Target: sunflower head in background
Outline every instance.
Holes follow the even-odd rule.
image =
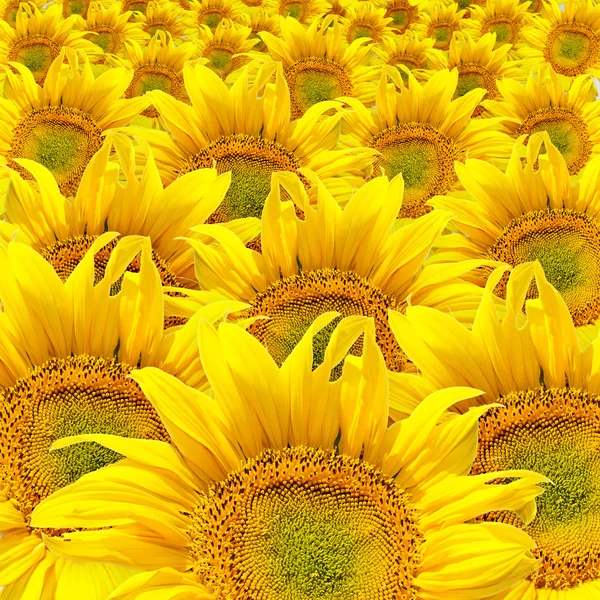
[[[434,40],[434,48],[443,51],[447,51],[454,34],[462,29],[467,19],[465,19],[465,10],[461,10],[456,2],[452,2],[448,4],[441,3],[437,0],[432,1],[425,3],[420,22],[414,28],[415,33],[422,38],[429,38]]]
[[[39,527],[69,522],[79,528],[113,525],[100,531],[79,531],[63,535],[59,551],[76,560],[99,560],[136,565],[149,571],[129,580],[112,596],[123,600],[149,593],[164,599],[174,590],[193,598],[291,598],[300,593],[307,598],[356,598],[372,600],[478,598],[500,593],[523,581],[535,567],[528,535],[502,523],[472,522],[475,517],[491,510],[513,511],[528,523],[535,512],[534,500],[545,478],[522,470],[467,477],[477,440],[477,418],[487,407],[459,415],[444,412],[455,403],[479,392],[466,388],[448,389],[426,397],[418,410],[403,422],[387,427],[388,382],[384,361],[376,345],[372,321],[360,317],[341,320],[327,347],[324,362],[313,371],[312,338],[336,316],[330,313],[318,318],[280,368],[258,341],[235,325],[202,326],[198,341],[213,393],[207,396],[154,369],[143,369],[132,375],[147,396],[152,398],[176,449],[167,444],[107,435],[74,437],[55,446],[94,441],[128,458],[54,495],[35,510],[33,523]],[[360,336],[365,341],[361,356],[346,357],[342,377],[331,383],[331,371]],[[115,507],[108,511],[91,509],[85,498]],[[136,481],[136,493],[126,498],[129,477]],[[144,515],[135,525],[128,523],[127,514]],[[513,478],[507,485],[493,483],[500,477]]]

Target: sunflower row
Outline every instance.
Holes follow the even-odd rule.
[[[0,600],[583,600],[600,598],[600,368],[600,204],[599,109],[593,77],[600,65],[600,6],[590,0],[547,1],[209,0],[99,2],[67,0],[61,3],[0,2],[0,215]]]

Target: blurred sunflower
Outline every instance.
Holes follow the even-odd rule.
[[[544,4],[540,15],[530,21],[532,26],[524,29],[522,33],[525,43],[521,51],[524,67],[529,70],[540,64],[548,65],[558,74],[571,78],[584,74],[600,77],[600,6],[591,0],[566,0],[563,10],[557,0],[547,0]]]
[[[168,183],[183,174],[201,168],[215,167],[219,173],[232,171],[231,186],[223,202],[211,217],[210,222],[221,223],[248,217],[260,217],[265,200],[271,188],[271,174],[278,171],[290,171],[298,174],[308,187],[309,181],[303,173],[307,170],[316,174],[337,197],[363,182],[359,172],[372,161],[373,151],[364,148],[336,150],[341,114],[338,110],[333,115],[324,116],[327,112],[342,106],[335,102],[325,102],[310,108],[301,119],[290,120],[291,100],[281,65],[270,63],[261,66],[254,81],[250,85],[246,69],[230,88],[206,66],[184,67],[184,79],[192,107],[158,90],[147,93],[166,125],[168,133],[138,128],[128,128],[129,132],[146,138],[152,147],[164,181]]]
[[[83,564],[55,553],[53,548],[67,528],[35,528],[31,523],[31,514],[42,499],[81,476],[120,459],[120,455],[93,443],[51,453],[52,442],[66,435],[100,432],[168,442],[170,438],[158,415],[137,384],[129,376],[132,369],[144,364],[163,369],[191,385],[202,383],[203,373],[194,344],[199,319],[210,316],[202,312],[188,327],[163,332],[163,296],[158,274],[152,263],[148,241],[138,237],[122,238],[113,250],[102,280],[95,280],[94,254],[117,236],[109,233],[100,236],[66,282],[62,282],[49,264],[30,247],[13,241],[0,251],[0,262],[3,275],[0,285],[2,350],[0,356],[0,383],[2,387],[0,438],[0,519],[3,535],[0,550],[0,584],[6,597],[55,599],[85,591],[85,599],[102,600],[121,582],[137,570],[128,567],[106,564]],[[122,273],[136,255],[140,255],[140,273]],[[121,291],[113,296],[113,284],[122,280]]]
[[[136,13],[143,15],[145,14],[148,4],[152,0],[123,0],[121,9],[123,13],[127,12]]]
[[[136,371],[132,376],[154,403],[180,453],[167,444],[107,435],[75,437],[55,445],[94,441],[128,458],[81,479],[79,483],[58,492],[34,511],[34,522],[38,527],[71,523],[76,527],[104,529],[67,533],[56,543],[69,557],[134,564],[149,571],[129,580],[114,593],[113,599],[129,600],[146,596],[164,600],[174,595],[205,600],[220,598],[292,598],[300,591],[305,598],[353,598],[364,600],[479,598],[502,592],[521,581],[534,569],[529,536],[507,524],[472,522],[475,516],[494,510],[508,510],[528,522],[535,513],[535,499],[545,478],[526,471],[508,471],[468,477],[477,440],[477,419],[485,408],[462,415],[444,415],[444,409],[479,392],[468,388],[448,389],[425,398],[422,408],[401,423],[387,428],[388,378],[370,324],[361,319],[342,320],[320,367],[312,371],[312,337],[333,318],[326,314],[314,324],[281,369],[250,335],[232,325],[202,326],[199,345],[213,391],[209,397],[152,368]],[[363,356],[347,358],[341,379],[330,383],[330,372],[360,334],[364,336]],[[514,478],[507,486],[493,482],[499,476]],[[130,480],[137,482],[132,495]]]
[[[472,329],[468,330],[449,316],[421,307],[409,307],[405,315],[391,314],[390,321],[403,347],[435,390],[453,386],[475,386],[485,392],[485,396],[456,405],[460,413],[473,404],[493,403],[493,407],[480,418],[479,445],[471,473],[476,478],[498,469],[531,469],[548,477],[544,494],[538,498],[535,519],[528,524],[513,514],[498,510],[485,515],[485,521],[509,523],[523,528],[537,542],[533,553],[540,562],[536,571],[510,593],[501,596],[509,600],[533,600],[594,598],[598,591],[600,516],[600,486],[597,481],[600,453],[596,441],[600,435],[600,381],[597,368],[600,346],[596,338],[583,352],[567,308],[559,294],[545,279],[541,270],[531,263],[515,268],[508,282],[506,315],[500,319],[491,302],[493,288],[503,275],[501,269],[491,277]],[[527,321],[523,322],[522,307],[526,290],[530,287],[532,271],[536,271],[536,284],[540,298],[527,301]]]
[[[513,137],[532,134],[541,131],[546,131],[552,142],[560,151],[566,161],[570,174],[576,174],[586,165],[589,160],[600,153],[600,104],[594,100],[597,94],[593,79],[586,75],[575,78],[565,92],[560,76],[546,68],[539,73],[531,74],[525,86],[521,83],[507,78],[497,84],[502,98],[483,103],[492,115],[502,118],[505,130]]]
[[[374,149],[380,153],[372,163],[371,178],[383,174],[393,177],[402,172],[405,186],[405,194],[400,217],[411,218],[423,215],[431,209],[426,203],[433,196],[460,189],[455,167],[456,162],[463,162],[467,156],[490,161],[507,160],[514,143],[509,136],[498,131],[499,124],[490,119],[471,119],[472,115],[486,93],[486,89],[474,89],[456,98],[459,81],[458,70],[436,72],[426,83],[420,84],[409,72],[407,85],[397,72],[389,71],[395,82],[389,84],[387,76],[382,78],[378,87],[376,109],[372,111],[350,97],[342,99],[354,109],[344,114],[347,143]]]
[[[330,3],[325,0],[265,0],[263,6],[268,13],[273,15],[278,14],[284,17],[291,17],[303,24],[310,24],[315,18],[319,18],[323,14],[328,13],[331,7]]]
[[[353,5],[354,0],[330,0],[330,7],[324,16],[330,16],[328,15],[336,16],[342,18],[346,16],[347,9],[352,3]]]
[[[7,64],[11,62],[17,62],[28,68],[38,85],[43,85],[47,72],[53,60],[57,58],[62,48],[67,47],[87,55],[92,59],[103,52],[98,46],[84,38],[85,34],[80,31],[75,31],[75,26],[82,20],[76,15],[63,20],[60,5],[49,5],[43,13],[33,4],[22,3],[19,7],[16,17],[15,29],[0,19],[0,64]]]
[[[583,339],[595,339],[600,329],[600,194],[600,156],[593,159],[577,181],[571,179],[565,162],[558,150],[548,142],[547,134],[535,134],[528,144],[526,161],[522,161],[520,148],[516,147],[505,173],[481,160],[469,159],[462,165],[457,165],[457,172],[464,187],[471,196],[467,199],[436,198],[430,202],[434,207],[452,211],[456,216],[452,224],[465,235],[448,235],[436,255],[436,260],[445,261],[488,258],[516,266],[522,263],[537,260],[541,263],[547,278],[562,296]],[[483,286],[489,277],[489,271],[481,270],[473,280]],[[495,293],[506,298],[506,281],[502,279],[496,288]],[[529,298],[537,297],[537,289],[533,287],[526,291]],[[540,156],[540,147],[544,140],[548,156]]]
[[[409,30],[403,34],[390,38],[385,38],[373,51],[373,63],[395,67],[404,80],[408,81],[408,76],[403,68],[410,70],[415,78],[420,81],[427,78],[427,70],[431,69],[432,57],[441,52],[433,48],[435,41],[429,38],[420,39],[415,33]]]
[[[47,3],[43,0],[32,0],[32,2],[28,2],[25,0],[0,0],[0,21],[3,21],[14,28],[16,24],[16,18],[20,4],[24,4],[28,5],[32,4],[41,10]]]
[[[151,153],[147,147],[136,148],[125,138],[113,136],[91,160],[84,172],[75,198],[66,198],[61,194],[51,173],[41,165],[31,161],[19,161],[21,169],[28,170],[36,183],[35,187],[24,181],[16,171],[8,171],[12,184],[6,199],[6,223],[1,223],[0,236],[8,241],[14,238],[33,247],[52,265],[61,279],[65,281],[100,235],[106,231],[115,231],[123,235],[137,235],[150,237],[153,260],[164,286],[195,287],[192,249],[180,237],[189,234],[190,227],[204,223],[223,200],[230,178],[228,174],[217,176],[215,169],[202,169],[188,173],[169,185],[163,185]],[[107,244],[96,258],[97,278],[102,277],[114,243]],[[143,173],[136,175],[136,152],[144,157]],[[119,158],[118,165],[108,161],[113,142]]]
[[[431,56],[431,63],[434,70],[452,69],[456,68],[458,72],[458,82],[454,97],[460,97],[474,89],[485,89],[486,93],[482,100],[490,100],[497,99],[500,95],[497,83],[509,80],[520,86],[527,76],[524,70],[519,67],[517,61],[506,60],[511,47],[507,44],[495,49],[495,34],[487,33],[476,41],[457,32],[451,41],[448,54],[438,53]],[[474,118],[486,113],[483,103],[479,104],[473,113]]]
[[[507,56],[512,59],[520,58],[519,50],[523,42],[522,30],[526,27],[532,27],[526,23],[524,16],[527,11],[527,3],[523,4],[518,0],[489,0],[487,4],[481,7],[475,6],[471,8],[471,17],[463,23],[463,32],[477,40],[490,32],[496,35],[495,49],[510,43],[511,47]]]
[[[204,25],[215,31],[220,22],[225,19],[238,23],[246,24],[248,18],[245,12],[245,6],[238,0],[190,0],[190,6],[189,10],[192,17],[192,21],[198,26]]]
[[[92,2],[89,7],[86,21],[80,25],[81,30],[86,32],[86,38],[97,45],[106,53],[120,55],[124,48],[125,41],[144,44],[151,38],[143,29],[141,23],[133,23],[128,21],[132,15],[131,11],[122,12],[122,6],[120,2],[114,2],[107,7],[98,2]]]
[[[250,52],[259,40],[251,37],[252,30],[248,27],[238,25],[224,18],[219,24],[214,32],[208,27],[204,25],[199,28],[197,42],[197,55],[207,60],[204,64],[222,79],[225,80],[228,75],[244,66],[250,62],[250,57],[241,55]]]
[[[368,2],[365,3],[351,4],[347,7],[345,15],[340,21],[344,38],[349,45],[356,40],[362,38],[368,38],[375,44],[381,43],[384,39],[395,37],[395,32],[390,26],[393,20],[392,17],[385,17],[385,8],[378,8],[372,5]]]
[[[194,19],[177,2],[161,2],[149,1],[144,14],[134,17],[134,21],[141,22],[143,30],[152,36],[158,31],[162,31],[171,35],[173,39],[179,42],[193,38],[196,32]]]
[[[419,0],[390,0],[386,6],[385,18],[392,18],[390,25],[395,30],[397,34],[403,34],[414,25],[419,22],[421,6]]]
[[[196,44],[192,42],[183,43],[176,47],[170,34],[158,30],[146,47],[142,47],[134,41],[126,43],[123,53],[123,58],[112,55],[107,56],[107,62],[114,67],[122,67],[134,70],[134,75],[130,84],[125,93],[126,98],[142,96],[149,91],[156,89],[160,89],[177,99],[187,101],[183,79],[183,69],[185,64],[196,51]],[[154,127],[159,116],[158,112],[154,107],[150,106],[141,113],[142,116],[133,121],[134,124],[142,118],[151,119],[149,126]]]
[[[272,35],[279,37],[281,32],[280,27],[280,15],[271,15],[265,10],[261,8],[254,13],[248,25],[251,29],[250,39],[257,39],[257,44],[254,46],[253,51],[258,52],[266,52],[266,46],[259,35],[262,32],[266,32]]]
[[[367,105],[373,105],[375,98],[375,91],[380,69],[370,65],[371,46],[365,44],[366,38],[357,39],[347,47],[344,43],[341,27],[338,22],[333,22],[331,17],[315,21],[307,28],[292,18],[281,19],[281,39],[265,32],[260,35],[271,57],[283,65],[285,78],[289,87],[292,109],[292,118],[299,118],[311,107],[320,102],[334,99],[341,96],[352,96]]]
[[[459,9],[457,3],[452,3],[447,5],[434,1],[426,3],[423,7],[419,23],[415,25],[414,30],[420,38],[429,38],[434,40],[434,48],[445,51],[449,49],[450,43],[455,33],[461,30],[464,23],[468,20],[464,19],[465,11]]]
[[[112,128],[126,125],[150,104],[145,97],[122,99],[135,73],[117,67],[95,78],[87,59],[81,60],[75,52],[64,47],[58,57],[51,63],[43,86],[37,85],[32,74],[25,66],[12,63],[18,74],[7,72],[4,90],[4,98],[0,99],[0,162],[18,171],[26,178],[30,175],[15,160],[23,158],[38,162],[51,171],[62,193],[67,196],[74,196],[85,168],[94,154],[100,149],[105,133]],[[2,169],[2,182],[6,183],[7,171]]]
[[[393,371],[411,370],[412,366],[390,335],[387,314],[389,308],[403,309],[407,302],[432,306],[449,311],[467,321],[472,317],[470,309],[478,304],[482,289],[458,279],[462,274],[483,264],[474,261],[451,265],[424,267],[424,262],[436,240],[448,223],[452,213],[437,210],[400,228],[395,219],[402,203],[403,183],[399,176],[390,183],[387,178],[377,178],[352,193],[343,210],[324,188],[320,187],[317,206],[310,205],[303,185],[295,175],[284,173],[275,176],[273,189],[266,202],[261,225],[262,253],[257,253],[225,228],[211,225],[194,228],[197,234],[216,240],[189,240],[196,252],[196,275],[200,288],[213,290],[226,297],[249,303],[251,307],[245,316],[253,320],[248,330],[266,346],[277,364],[282,364],[316,318],[328,311],[335,311],[343,316],[362,315],[375,318],[376,338],[389,369]],[[322,358],[330,327],[319,335],[315,349],[316,365]],[[303,221],[297,217],[297,207],[303,212]]]
[[[85,19],[87,16],[89,8],[93,0],[58,0],[57,4],[59,4],[62,8],[62,15],[66,18],[72,15],[77,15]],[[111,5],[111,0],[100,0],[100,4],[107,7]]]

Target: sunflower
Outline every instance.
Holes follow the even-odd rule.
[[[404,80],[409,79],[403,67],[411,71],[414,77],[420,81],[426,79],[428,75],[426,71],[432,68],[432,58],[441,52],[433,48],[435,41],[429,38],[420,39],[414,32],[407,30],[404,34],[389,38],[385,38],[374,51],[373,64],[389,65],[396,68]]]
[[[333,15],[342,18],[346,16],[347,10],[349,6],[353,4],[354,0],[330,0],[331,7],[329,9],[325,14],[325,16]]]
[[[476,7],[482,7],[486,5],[487,0],[449,0],[450,2],[455,4],[459,10],[465,10],[464,19],[468,19],[471,15],[471,10]],[[445,1],[448,2],[448,0]]]
[[[133,20],[141,22],[143,30],[152,36],[158,31],[162,31],[170,34],[176,41],[188,40],[195,35],[195,30],[194,21],[190,16],[189,11],[184,10],[177,2],[161,2],[149,1],[144,14],[135,15]]]
[[[517,0],[489,0],[485,6],[475,6],[470,9],[471,17],[463,23],[463,32],[477,40],[488,33],[492,33],[496,35],[495,49],[510,44],[508,57],[512,59],[520,59],[520,49],[523,43],[522,29],[532,26],[527,24],[524,16],[527,11],[527,3],[523,4]]]
[[[244,5],[238,0],[190,0],[190,13],[192,17],[192,21],[199,26],[204,25],[215,31],[220,22],[225,19],[242,24],[246,24],[248,18],[246,14]]]
[[[403,34],[419,21],[420,17],[420,7],[419,0],[390,0],[386,6],[385,18],[392,18],[390,25],[398,34]]]
[[[461,274],[480,266],[482,262],[474,261],[451,265],[424,267],[424,262],[436,240],[449,222],[451,212],[435,211],[402,227],[395,222],[403,197],[403,178],[397,177],[390,183],[385,176],[372,180],[345,198],[343,210],[324,188],[320,187],[316,205],[310,205],[304,186],[294,174],[283,173],[275,176],[274,186],[263,211],[261,231],[262,254],[250,248],[228,230],[215,224],[193,228],[203,239],[189,241],[196,251],[195,270],[200,288],[213,290],[225,297],[250,303],[250,308],[245,317],[253,320],[248,330],[267,347],[278,364],[282,364],[313,321],[326,311],[336,311],[344,316],[365,315],[375,319],[378,344],[391,371],[412,370],[412,366],[391,337],[387,320],[388,308],[402,310],[407,302],[439,307],[467,320],[471,317],[470,309],[478,304],[481,291],[477,286],[460,280]],[[328,330],[320,334],[314,361],[321,360]],[[296,215],[299,207],[303,220]]]
[[[213,391],[211,397],[186,386],[157,369],[141,369],[131,375],[157,409],[178,452],[169,444],[109,435],[79,435],[54,446],[93,441],[127,459],[91,474],[40,504],[33,515],[37,527],[68,523],[76,527],[105,529],[67,533],[55,543],[65,556],[135,565],[149,571],[127,581],[111,597],[121,600],[148,597],[165,600],[176,594],[186,598],[351,598],[365,600],[480,598],[499,593],[524,580],[534,568],[530,538],[516,528],[496,523],[473,522],[474,517],[493,510],[506,510],[528,522],[535,512],[535,499],[545,478],[526,471],[506,471],[468,478],[477,437],[477,419],[485,408],[462,415],[441,416],[445,408],[479,392],[468,388],[445,389],[424,399],[422,408],[400,424],[387,428],[388,382],[382,358],[375,344],[372,324],[360,318],[341,321],[321,367],[312,371],[312,337],[334,317],[326,314],[314,324],[281,369],[255,339],[232,324],[202,325],[199,346]],[[364,335],[363,355],[346,359],[342,378],[333,384],[328,379],[347,346]],[[499,477],[512,477],[507,486],[493,482]]]
[[[424,4],[419,23],[415,25],[414,30],[421,38],[430,38],[434,40],[434,48],[445,51],[449,49],[450,43],[455,33],[461,30],[465,21],[465,10],[459,10],[457,2],[446,5],[435,1],[432,1]]]
[[[56,554],[51,548],[66,530],[32,527],[31,514],[40,501],[78,477],[119,459],[119,455],[92,443],[51,454],[50,449],[55,439],[76,433],[110,433],[146,439],[170,441],[170,437],[153,407],[129,375],[132,369],[146,364],[167,372],[193,386],[202,382],[203,376],[193,341],[201,314],[186,327],[163,332],[163,304],[160,280],[151,259],[148,241],[138,237],[123,237],[116,245],[99,281],[93,255],[115,239],[116,234],[108,233],[99,237],[66,282],[62,282],[48,263],[30,247],[13,241],[0,249],[3,278],[0,283],[2,351],[0,357],[0,383],[2,390],[0,441],[0,511],[3,534],[0,550],[0,583],[7,598],[43,597],[48,599],[61,598],[93,580],[96,587],[85,598],[102,600],[136,569],[108,564],[85,565]],[[139,273],[122,274],[126,265],[139,254]],[[119,282],[120,292],[115,295],[112,288]]]
[[[35,5],[38,9],[42,9],[47,4],[44,0],[32,0],[32,2],[28,2],[24,0],[0,0],[0,21],[2,21],[14,28],[16,24],[16,18],[20,4]]]
[[[141,23],[128,22],[133,13],[130,11],[122,12],[122,6],[120,2],[114,2],[107,7],[98,2],[92,2],[89,7],[86,21],[79,26],[86,34],[87,39],[98,45],[106,53],[120,55],[124,48],[124,41],[134,42],[145,44],[150,38],[149,34],[144,31]]]
[[[523,135],[527,136],[540,131],[546,131],[554,145],[559,149],[565,160],[571,174],[576,174],[587,164],[589,160],[600,153],[600,104],[595,101],[596,91],[593,80],[586,75],[574,78],[567,91],[564,91],[561,77],[546,67],[539,73],[531,74],[525,86],[518,82],[507,78],[497,85],[503,97],[483,103],[492,115],[502,118],[506,132],[516,138]]]
[[[87,16],[89,8],[92,3],[92,0],[60,0],[57,2],[62,8],[62,15],[66,18],[72,15],[77,15],[85,19]],[[111,2],[110,0],[101,0],[100,4],[104,6],[110,6]]]
[[[334,99],[340,96],[350,96],[367,105],[374,104],[376,82],[380,70],[375,66],[370,66],[370,46],[365,44],[366,39],[362,38],[345,47],[340,24],[330,17],[322,20],[315,20],[308,28],[289,17],[281,20],[281,39],[265,32],[260,35],[272,58],[282,63],[286,80],[289,87],[292,107],[292,118],[299,118],[311,107],[320,102]]]
[[[314,172],[337,197],[363,182],[360,173],[372,160],[373,152],[365,148],[336,150],[341,112],[323,117],[324,113],[342,106],[335,102],[326,102],[313,107],[300,119],[290,120],[291,101],[281,65],[276,62],[261,66],[254,82],[249,84],[246,69],[230,89],[214,72],[205,66],[184,67],[184,80],[192,106],[183,103],[160,91],[148,92],[169,133],[137,128],[127,130],[148,140],[152,147],[164,181],[168,183],[181,174],[215,165],[219,173],[232,171],[232,183],[224,201],[210,218],[211,222],[221,223],[248,217],[260,217],[265,200],[271,188],[271,174],[278,171],[289,171],[298,173],[306,185],[310,186],[309,176]]]
[[[97,46],[84,38],[85,34],[79,31],[74,31],[75,26],[81,19],[77,15],[64,19],[61,15],[61,7],[57,5],[50,5],[43,13],[33,4],[21,4],[17,12],[15,28],[13,28],[4,21],[0,21],[0,64],[4,63],[17,62],[27,67],[34,77],[36,82],[42,86],[51,63],[59,55],[61,48],[68,47],[93,57],[103,52]]]
[[[217,175],[215,169],[202,169],[188,173],[164,188],[148,145],[135,149],[129,139],[113,135],[90,161],[84,172],[75,198],[66,198],[61,194],[51,173],[40,164],[30,161],[19,161],[21,168],[29,169],[37,187],[30,186],[16,171],[8,171],[12,182],[6,201],[6,222],[0,228],[0,237],[8,241],[16,236],[19,241],[30,245],[49,261],[62,280],[66,280],[88,250],[106,230],[118,232],[122,235],[149,236],[152,247],[152,257],[164,286],[191,287],[195,285],[192,248],[180,238],[189,234],[190,227],[204,223],[222,201],[229,184],[229,174]],[[100,274],[113,246],[105,246],[102,255],[97,256],[97,266]],[[143,173],[136,174],[136,154],[144,157]],[[117,165],[108,159],[113,143],[119,157]]]
[[[435,390],[450,386],[475,386],[486,393],[477,402],[493,403],[494,407],[480,418],[479,445],[471,473],[477,478],[496,469],[531,469],[544,475],[552,482],[538,500],[536,517],[529,525],[503,511],[493,511],[485,516],[486,521],[510,523],[523,528],[536,542],[534,554],[540,561],[537,571],[511,593],[502,597],[511,600],[570,600],[594,598],[598,594],[600,565],[599,557],[600,487],[596,481],[600,456],[596,441],[600,435],[600,390],[597,366],[600,348],[598,339],[582,350],[567,307],[560,295],[546,280],[538,264],[528,263],[515,268],[508,282],[506,315],[500,318],[491,304],[493,288],[503,276],[502,269],[491,277],[472,329],[468,330],[446,315],[421,307],[407,308],[406,315],[392,314],[389,318],[400,343]],[[527,320],[523,322],[522,303],[534,272],[539,298],[527,301]],[[476,403],[470,400],[457,405],[460,412]]]
[[[187,101],[183,79],[183,68],[186,62],[196,51],[196,44],[191,42],[183,43],[176,47],[170,34],[158,30],[144,49],[134,41],[126,43],[122,58],[111,55],[107,56],[107,62],[113,67],[123,67],[134,71],[133,79],[125,92],[125,98],[131,98],[141,96],[154,89],[160,89],[180,100]],[[151,118],[151,126],[155,125],[159,115],[154,107],[149,107],[142,112],[142,118]]]
[[[205,65],[224,80],[231,73],[239,69],[250,62],[250,58],[241,54],[249,52],[258,43],[258,39],[251,37],[252,30],[248,27],[238,25],[224,18],[213,32],[209,27],[204,25],[199,28],[197,44],[197,55],[207,60]]]
[[[522,34],[525,43],[521,51],[523,59],[523,66],[529,69],[538,65],[548,65],[558,74],[571,78],[584,74],[600,77],[600,5],[596,5],[590,0],[566,0],[563,11],[557,0],[546,0],[539,16],[531,20],[532,27],[523,30]]]
[[[278,14],[284,17],[291,17],[306,25],[310,24],[315,18],[319,18],[320,16],[329,12],[331,5],[328,1],[324,0],[265,0],[263,5],[269,14]]]
[[[125,13],[125,12],[138,13],[144,15],[147,9],[148,5],[151,0],[123,0],[122,5],[122,12]]]
[[[67,196],[75,195],[84,170],[92,156],[100,149],[105,134],[111,128],[125,125],[148,106],[147,98],[120,99],[133,78],[133,72],[117,68],[94,78],[89,62],[85,58],[82,63],[76,53],[65,47],[50,66],[43,87],[36,84],[32,73],[23,66],[12,63],[18,74],[7,72],[4,93],[5,98],[0,99],[0,164],[6,164],[26,177],[30,174],[15,161],[22,158],[38,162],[51,171],[62,193]],[[7,172],[2,168],[2,181],[6,182]]]
[[[266,45],[262,40],[258,33],[265,32],[275,36],[279,37],[281,33],[280,24],[280,15],[271,15],[265,10],[260,8],[253,15],[248,25],[251,29],[251,33],[250,38],[258,40],[253,49],[254,52],[266,52]]]
[[[432,56],[431,61],[434,70],[451,69],[457,68],[458,72],[458,83],[455,93],[455,97],[460,97],[474,89],[486,89],[484,100],[493,100],[501,96],[497,85],[501,82],[509,80],[522,87],[521,83],[526,79],[526,73],[518,65],[518,61],[506,60],[511,47],[508,43],[495,49],[495,35],[491,33],[485,34],[476,41],[458,32],[453,38],[450,44],[448,55],[439,52]],[[473,113],[474,118],[487,112],[481,103]]]
[[[354,109],[345,113],[348,143],[372,148],[380,153],[372,163],[372,177],[384,173],[391,177],[403,173],[405,185],[405,196],[400,217],[412,218],[424,214],[431,208],[425,203],[432,197],[460,188],[455,168],[455,161],[463,162],[467,156],[490,160],[508,159],[513,143],[509,136],[496,130],[499,125],[492,119],[470,119],[486,92],[484,89],[474,89],[459,97],[455,97],[459,84],[459,74],[457,69],[438,71],[426,83],[421,84],[407,71],[407,85],[397,72],[388,71],[395,81],[390,84],[385,74],[378,87],[376,108],[373,112],[351,98],[342,99]]]
[[[515,266],[528,261],[539,260],[549,281],[562,295],[582,339],[592,339],[598,335],[600,316],[600,206],[598,197],[600,156],[593,159],[576,182],[570,178],[566,163],[560,153],[550,142],[546,133],[538,133],[531,138],[527,148],[527,158],[522,162],[520,148],[516,146],[505,173],[481,160],[468,159],[465,164],[456,166],[460,180],[470,195],[469,199],[437,198],[430,202],[434,207],[452,211],[455,215],[454,226],[465,235],[448,235],[435,256],[439,262],[460,260],[488,258]],[[489,271],[482,270],[474,281],[483,286],[488,279]],[[502,280],[496,289],[497,294],[507,298],[506,280]],[[526,291],[529,298],[537,297],[537,289],[533,287]],[[546,148],[547,156],[539,155],[542,143]]]
[[[375,44],[381,43],[385,38],[391,38],[395,36],[395,30],[389,25],[393,22],[393,18],[385,16],[386,10],[372,5],[368,2],[363,3],[352,4],[347,7],[345,16],[340,21],[342,28],[343,35],[347,43],[350,44],[360,38],[368,38]]]

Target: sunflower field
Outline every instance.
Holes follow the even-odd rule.
[[[600,100],[600,0],[11,0],[0,0],[0,600],[600,600]]]

